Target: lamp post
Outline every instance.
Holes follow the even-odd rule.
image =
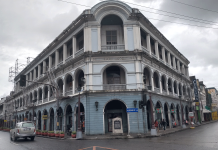
[[[151,93],[149,93],[150,99],[150,107],[151,111],[150,109],[152,123],[151,134],[152,135],[157,135],[157,133],[156,129],[154,125],[153,111],[153,107],[151,97]],[[149,85],[148,88],[148,90],[151,90],[152,87]]]
[[[181,110],[182,116],[182,120],[181,118],[182,122],[182,128],[186,128],[186,125],[184,123],[184,119],[183,108],[181,104],[181,95],[179,95],[180,103]]]
[[[82,87],[80,86],[78,86],[77,89],[79,93],[78,102],[78,126],[76,136],[77,139],[82,139],[82,134],[80,120],[80,94]],[[84,85],[85,81],[85,78],[83,77],[82,76],[81,81]]]

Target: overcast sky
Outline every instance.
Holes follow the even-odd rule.
[[[177,49],[190,61],[189,69],[190,75],[195,75],[198,79],[203,80],[207,87],[218,87],[218,35],[218,0],[157,0],[124,0],[129,5],[134,8],[138,8]],[[27,64],[27,57],[35,57],[51,42],[85,9],[90,9],[88,7],[70,4],[75,3],[92,7],[101,1],[99,0],[84,0],[80,1],[76,0],[63,0],[71,3],[63,2],[56,0],[0,0],[0,64],[1,69],[0,74],[0,97],[8,95],[13,89],[13,84],[8,82],[9,72],[9,67],[14,66],[17,58],[20,64]],[[199,18],[192,22],[191,19],[183,16],[188,16],[194,18]],[[190,24],[195,26],[176,24],[177,23]],[[187,5],[192,5],[203,9],[193,7]],[[190,20],[178,19],[180,18],[185,18]],[[165,22],[163,21],[177,22],[173,23]],[[177,2],[189,4],[185,5]],[[205,26],[203,27],[195,27],[197,26]],[[181,14],[179,16],[174,14]]]

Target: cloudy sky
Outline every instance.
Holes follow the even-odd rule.
[[[20,64],[27,64],[27,57],[35,57],[76,18],[84,9],[88,9],[96,4],[100,2],[100,0],[84,0],[80,1],[76,0],[63,0],[66,2],[55,0],[0,0],[0,64],[1,69],[0,74],[0,97],[7,96],[12,89],[13,91],[13,84],[8,82],[9,72],[9,67],[14,66],[17,58]],[[134,8],[138,8],[157,28],[184,56],[188,58],[190,62],[189,68],[190,75],[195,75],[198,79],[203,80],[207,87],[218,87],[218,4],[218,0],[134,0],[122,0]]]

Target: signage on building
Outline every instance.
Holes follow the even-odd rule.
[[[7,122],[7,120],[4,120],[4,122]]]
[[[36,120],[36,117],[34,117],[34,120]]]
[[[195,105],[198,106],[199,106],[199,102],[195,102]]]
[[[173,109],[171,109],[171,113],[175,113],[175,110]]]
[[[156,108],[156,112],[159,113],[161,113],[161,109],[160,108]]]
[[[127,112],[138,112],[138,108],[127,108]]]
[[[42,119],[46,119],[45,120],[47,119],[47,115],[42,115]]]
[[[212,107],[216,107],[218,105],[216,103],[212,103],[211,105]]]
[[[198,91],[197,80],[195,78],[193,81],[194,93],[195,97],[195,101],[199,101],[198,95]]]
[[[194,113],[193,112],[189,112],[189,116],[190,118],[194,118]]]
[[[199,110],[199,106],[196,106],[196,110]]]
[[[24,121],[27,121],[27,118],[24,118]]]
[[[59,126],[59,122],[57,122],[57,126]]]

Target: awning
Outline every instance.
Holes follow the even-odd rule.
[[[203,113],[211,113],[211,111],[206,109],[203,109]]]

